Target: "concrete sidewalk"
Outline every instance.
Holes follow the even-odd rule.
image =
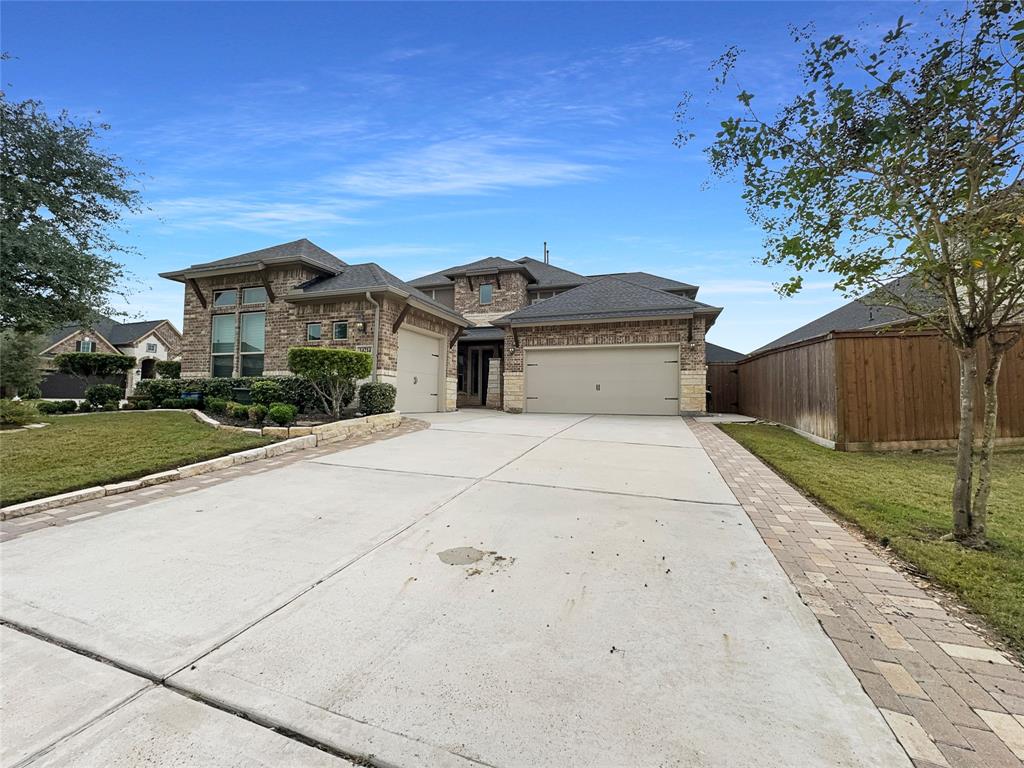
[[[192,754],[219,764],[343,765],[345,756],[393,766],[910,766],[906,753],[776,561],[683,419],[667,417],[513,416],[481,410],[431,416],[432,429],[286,466],[2,543],[2,618],[16,627],[4,632],[4,761],[27,759],[29,764],[125,764],[143,752],[160,766]],[[90,690],[75,694],[45,675],[8,675],[8,663],[49,666],[55,653],[74,665],[96,666],[96,675],[76,674]],[[31,723],[15,704],[27,697],[39,702]]]

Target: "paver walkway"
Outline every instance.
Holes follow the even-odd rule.
[[[862,537],[845,529],[719,428],[690,419],[691,428],[806,603],[815,615],[919,768],[1022,768],[1024,757],[1024,673],[1008,656],[991,647],[983,638],[869,548]]]

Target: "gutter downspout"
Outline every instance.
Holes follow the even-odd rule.
[[[374,335],[372,347],[373,365],[371,372],[371,382],[377,383],[378,354],[380,333],[380,304],[374,299],[368,290],[365,294],[367,300],[374,306]]]

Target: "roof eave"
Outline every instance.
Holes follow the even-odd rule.
[[[321,301],[325,299],[363,297],[368,293],[373,294],[390,294],[406,301],[411,305],[428,313],[444,318],[461,327],[469,327],[469,322],[456,313],[448,311],[424,301],[406,291],[387,284],[379,284],[370,286],[324,291],[292,292],[282,295],[283,299],[292,303],[312,301]]]
[[[160,277],[183,283],[189,279],[198,279],[263,270],[270,266],[276,266],[286,264],[300,264],[325,274],[337,274],[345,268],[335,270],[305,256],[298,257],[284,257],[265,259],[219,266],[212,266],[206,267],[198,265],[181,270],[159,273]]]

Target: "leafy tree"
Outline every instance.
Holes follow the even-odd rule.
[[[59,372],[77,377],[88,385],[96,383],[98,379],[114,376],[122,375],[134,367],[136,361],[134,357],[117,354],[87,353],[75,352],[59,354],[54,358],[54,362]]]
[[[953,536],[968,545],[983,546],[997,410],[996,387],[1003,355],[1020,339],[1024,310],[1024,156],[1024,20],[1021,3],[981,0],[959,14],[943,13],[934,32],[917,34],[903,18],[875,44],[840,34],[816,39],[812,29],[793,30],[794,41],[803,46],[803,90],[767,117],[755,108],[755,97],[734,81],[738,49],[730,49],[716,64],[718,86],[736,86],[739,115],[726,119],[706,152],[717,175],[741,174],[748,212],[765,233],[764,264],[787,265],[795,274],[778,289],[787,296],[800,290],[803,272],[829,271],[840,275],[836,289],[859,293],[870,291],[874,301],[902,309],[920,325],[936,328],[955,346],[960,366],[960,422],[953,503]],[[980,348],[985,351],[984,426],[973,499],[976,389]],[[683,128],[676,139],[681,145],[694,137]],[[684,100],[678,117],[686,121],[688,101]]]
[[[0,388],[5,394],[31,398],[37,394],[42,374],[39,355],[45,347],[45,338],[39,334],[19,332],[8,330],[0,333]]]
[[[355,395],[356,381],[370,377],[373,359],[371,354],[348,349],[298,347],[289,349],[288,366],[291,372],[309,381],[324,405],[325,411],[340,419],[342,409],[351,403]]]
[[[65,111],[51,118],[37,100],[13,102],[0,90],[0,324],[4,328],[40,332],[72,323],[88,324],[97,314],[112,314],[106,298],[124,278],[123,268],[110,254],[128,251],[114,240],[110,233],[125,212],[140,210],[138,191],[129,187],[133,177],[117,157],[100,151],[95,145],[107,124],[75,123]]]

